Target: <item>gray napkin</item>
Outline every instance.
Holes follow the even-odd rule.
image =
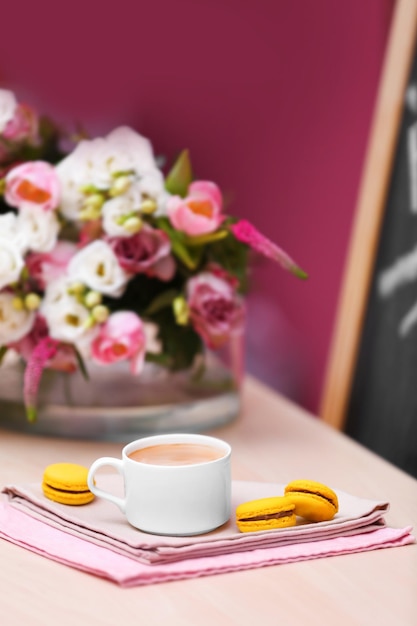
[[[12,506],[41,521],[66,532],[147,564],[172,562],[186,559],[245,551],[354,535],[370,532],[385,525],[383,516],[389,507],[387,502],[363,499],[335,490],[339,500],[339,511],[333,519],[327,522],[309,523],[299,517],[295,527],[249,533],[240,533],[235,524],[234,515],[237,505],[253,499],[282,495],[284,491],[284,485],[269,483],[234,481],[232,485],[232,515],[230,521],[218,529],[207,534],[191,537],[167,537],[148,534],[133,528],[116,506],[105,500],[97,498],[90,504],[82,506],[71,506],[59,504],[45,498],[40,484],[10,485],[4,487],[2,491]],[[117,475],[100,476],[100,487],[120,496],[121,479]]]

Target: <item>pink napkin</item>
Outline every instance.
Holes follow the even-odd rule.
[[[143,585],[215,574],[343,554],[361,552],[381,548],[402,546],[415,542],[414,538],[410,535],[410,528],[398,529],[383,527],[371,532],[349,536],[245,551],[190,559],[167,563],[148,565],[58,529],[28,515],[4,502],[0,503],[0,537],[53,560],[110,580],[123,586]]]
[[[253,499],[284,494],[284,484],[234,481],[232,487],[232,516],[229,522],[213,532],[195,537],[162,537],[141,532],[129,525],[124,516],[116,506],[105,500],[97,498],[86,506],[72,507],[53,502],[44,497],[40,484],[6,486],[3,491],[8,497],[11,506],[50,526],[100,546],[110,548],[115,552],[146,564],[165,563],[187,559],[238,553],[256,549],[274,548],[286,545],[324,540],[373,532],[385,525],[383,517],[388,508],[388,502],[363,499],[336,490],[339,501],[339,511],[332,521],[316,523],[308,523],[299,518],[296,527],[250,533],[240,533],[235,525],[234,512],[238,504]],[[100,476],[100,485],[103,489],[120,494],[121,478],[114,475]]]

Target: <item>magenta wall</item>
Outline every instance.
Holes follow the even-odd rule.
[[[130,124],[153,140],[156,151],[170,157],[185,146],[191,150],[197,176],[217,181],[231,202],[229,211],[247,218],[286,249],[311,276],[304,284],[268,263],[259,263],[254,271],[248,334],[248,369],[311,409],[317,408],[337,302],[345,254],[393,0],[352,0],[343,3],[332,0],[183,0],[125,1],[107,3],[74,1],[69,3],[39,1],[23,7],[9,2],[0,39],[0,68],[3,84],[63,121],[81,120],[93,134],[105,132],[122,123]]]

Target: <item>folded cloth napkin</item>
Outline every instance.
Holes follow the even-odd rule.
[[[410,534],[410,528],[398,529],[382,527],[374,531],[355,535],[279,546],[189,559],[175,562],[148,565],[79,537],[63,531],[30,516],[4,502],[0,502],[0,537],[51,559],[104,578],[124,586],[142,585],[216,574],[324,557],[406,545],[416,541]]]
[[[40,484],[10,485],[3,489],[11,506],[50,526],[100,546],[109,548],[115,552],[145,564],[158,564],[248,551],[351,536],[372,532],[385,526],[383,515],[388,509],[388,502],[363,499],[338,491],[339,513],[329,522],[307,523],[300,519],[295,527],[251,533],[240,533],[235,525],[234,512],[238,504],[253,499],[284,494],[284,484],[234,481],[232,487],[232,516],[229,522],[220,528],[204,535],[189,537],[166,537],[148,534],[133,528],[116,506],[105,500],[98,498],[88,505],[76,507],[59,504],[44,497]],[[112,475],[100,476],[100,487],[113,493],[120,492],[120,477]]]

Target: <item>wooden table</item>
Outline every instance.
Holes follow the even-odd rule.
[[[114,584],[54,562],[4,541],[0,541],[0,623],[5,626],[96,625],[122,626],[126,624],[167,625],[177,626],[285,624],[289,626],[296,624],[321,625],[325,623],[367,626],[384,625],[413,626],[417,625],[417,544],[234,573],[122,590]],[[386,517],[388,525],[400,527],[414,525],[417,532],[417,481],[252,379],[247,379],[244,390],[244,410],[236,422],[212,433],[229,441],[233,448],[233,479],[286,482],[299,477],[308,477],[362,497],[389,501],[392,507]],[[119,456],[122,444],[48,439],[0,431],[0,484],[40,480],[45,465],[64,460],[88,465],[96,458],[104,455]]]

